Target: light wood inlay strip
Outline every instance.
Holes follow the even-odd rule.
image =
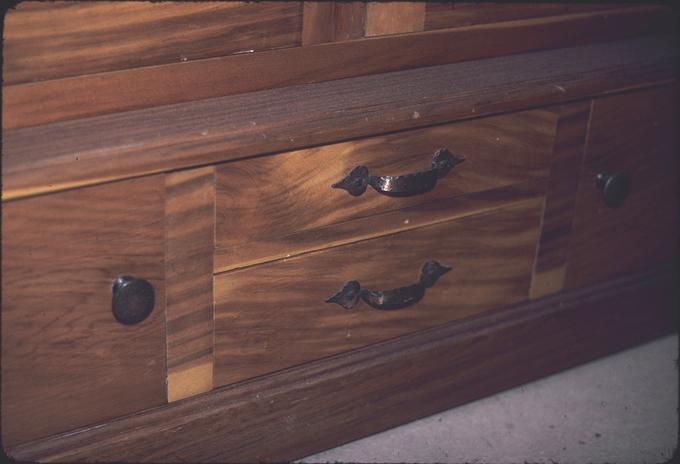
[[[426,2],[411,2],[398,1],[394,2],[370,2],[367,4],[366,21],[366,36],[374,36],[423,31],[424,27]]]
[[[213,340],[214,336],[213,307],[213,250],[214,246],[215,188],[214,169],[210,167],[178,172],[166,175],[165,223],[166,227],[166,263],[167,375],[168,401],[173,401],[211,390],[213,386]]]

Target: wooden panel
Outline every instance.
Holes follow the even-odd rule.
[[[121,178],[328,143],[335,141],[524,108],[528,106],[558,103],[598,93],[639,87],[674,78],[672,42],[656,37],[481,60],[421,69],[264,91],[53,124],[37,127],[3,131],[3,197],[7,199]]]
[[[598,99],[593,104],[585,161],[579,182],[572,236],[569,247],[566,286],[572,288],[594,282],[616,274],[641,268],[655,263],[675,260],[677,255],[678,190],[677,111],[675,85],[646,91]],[[595,187],[595,176],[602,171],[614,172],[625,171],[631,175],[631,194],[623,204],[615,208],[609,208],[603,202],[600,191]]]
[[[48,81],[7,86],[3,87],[3,128],[23,127],[88,116],[210,98],[289,85],[326,81],[362,75],[492,57],[506,54],[594,43],[672,30],[676,24],[663,8],[638,5],[630,9],[526,20],[451,30],[388,36],[308,47],[296,47],[279,50],[184,62]],[[362,34],[365,5],[350,2],[336,4],[331,18],[327,2],[316,7],[327,12],[322,15],[334,24],[333,40],[346,40]],[[312,32],[307,26],[308,43],[329,40],[330,28]]]
[[[366,9],[366,3],[355,1],[348,2],[343,1],[339,2],[335,2],[335,21],[334,26],[335,34],[334,41],[343,41],[361,38],[364,36]]]
[[[566,273],[566,257],[569,237],[571,230],[578,179],[584,152],[588,121],[590,113],[590,102],[580,102],[560,107],[555,143],[550,163],[550,174],[541,234],[532,285],[531,296],[537,298],[563,289]]]
[[[173,2],[161,3],[141,2],[29,2],[20,2],[16,9],[8,11],[5,22],[3,78],[6,84],[50,79],[136,67],[188,61],[237,53],[299,45],[302,16],[301,2]]]
[[[495,189],[547,176],[547,160],[553,144],[556,114],[549,110],[537,110],[405,132],[226,164],[218,167],[217,176],[216,271],[291,255],[330,244],[336,245],[360,237],[383,234],[393,225],[382,217],[386,212],[402,210],[399,228],[417,227],[418,206],[435,201],[439,203],[440,213],[433,207],[428,209],[430,217],[421,220],[441,221],[449,215],[460,214],[460,210],[451,199],[475,192]],[[365,165],[373,175],[393,175],[422,171],[430,167],[433,153],[443,146],[467,160],[440,179],[432,191],[417,196],[401,198],[386,197],[369,188],[362,196],[354,197],[344,190],[330,188],[331,184],[340,180],[356,165]],[[367,230],[354,221],[377,216]],[[304,242],[294,237],[305,236]],[[338,235],[332,234],[337,225]],[[345,232],[354,229],[354,234]]]
[[[342,2],[330,1],[322,2],[315,1],[311,2],[304,2],[304,19],[302,35],[302,45],[307,45],[356,39],[364,36],[364,25],[366,4],[362,2]]]
[[[151,177],[2,204],[2,442],[8,446],[112,418],[165,403],[164,257],[163,242],[163,185],[161,177]],[[116,322],[111,310],[112,282],[123,274],[147,279],[155,287],[156,303],[151,316],[139,324],[128,326]]]
[[[215,385],[224,385],[339,353],[476,314],[491,308],[527,299],[543,198],[535,198],[496,212],[465,218],[258,266],[217,275],[215,279]],[[383,290],[417,283],[421,264],[432,259],[454,268],[428,290],[423,300],[413,307],[395,311],[378,311],[361,302],[351,310],[324,302],[348,281],[357,279],[366,289]]]
[[[305,1],[304,5],[302,39],[302,45],[309,45],[334,41],[334,2],[317,2]]]
[[[214,169],[210,167],[174,173],[166,175],[166,199],[165,203],[166,225],[166,292],[168,400],[173,401],[212,389],[213,365],[213,263],[215,208]]]
[[[657,274],[640,275],[502,310],[462,323],[453,324],[284,371],[141,414],[9,450],[9,454],[20,460],[51,462],[113,461],[144,462],[287,462],[516,386],[673,331],[677,320],[677,299],[669,301],[666,297],[676,284],[672,277],[664,288]]]
[[[425,29],[428,30],[494,23],[498,22],[576,13],[630,7],[624,3],[617,4],[608,2],[590,3],[517,3],[467,2],[427,2],[425,21]]]
[[[391,34],[422,31],[424,27],[425,13],[426,4],[423,2],[410,2],[398,1],[396,2],[370,2],[367,4],[366,19],[366,36],[375,36]]]

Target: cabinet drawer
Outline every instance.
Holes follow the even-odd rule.
[[[112,418],[161,404],[166,400],[165,374],[164,281],[164,183],[161,175],[6,203],[2,207],[2,441],[8,446]],[[132,276],[147,280],[155,290],[155,307],[147,318],[131,326],[117,322],[112,310],[112,283],[120,276]]]
[[[215,385],[223,385],[392,338],[411,332],[467,317],[497,306],[511,304],[527,298],[539,227],[542,198],[533,198],[500,210],[446,222],[258,266],[219,274],[215,278]],[[423,298],[411,306],[392,311],[375,309],[360,299],[351,310],[325,301],[350,281],[357,280],[362,288],[381,291],[418,283],[421,265],[430,259],[452,268],[427,290]]]
[[[225,164],[218,167],[216,176],[216,244],[215,271],[219,272],[303,252],[372,237],[414,226],[416,217],[421,224],[444,220],[460,213],[460,204],[452,205],[462,197],[479,200],[469,207],[475,212],[497,206],[498,202],[482,194],[543,178],[547,174],[546,163],[552,148],[556,124],[556,113],[550,109],[530,111],[426,128]],[[466,159],[437,180],[433,188],[427,192],[397,197],[384,195],[369,186],[362,194],[355,196],[340,188],[330,188],[357,166],[366,166],[369,175],[380,176],[422,172],[431,168],[434,152],[445,147],[455,156]],[[422,210],[424,203],[429,205],[427,214],[404,215],[399,221],[391,221],[390,211]],[[381,215],[385,219],[366,226],[360,220]]]
[[[614,275],[674,260],[677,252],[677,190],[676,87],[664,87],[651,90],[594,100],[584,163],[579,182],[572,234],[569,247],[566,284],[569,289],[593,283]],[[605,202],[604,191],[596,185],[596,176],[602,173],[622,173],[609,184],[612,193],[617,187],[624,189],[627,176],[630,194],[617,206],[609,207]]]
[[[3,76],[5,84],[23,83],[172,63],[179,63],[245,52],[296,46],[300,44],[302,24],[302,2],[205,2],[168,2],[164,4],[136,2],[23,2],[6,15]]]

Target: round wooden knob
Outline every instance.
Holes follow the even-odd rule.
[[[624,202],[630,193],[630,176],[625,172],[619,172],[615,173],[601,173],[596,176],[596,186],[601,191],[605,204],[611,208],[618,206]]]
[[[113,285],[112,312],[116,320],[121,323],[127,325],[137,324],[147,318],[151,313],[154,307],[155,301],[155,296],[153,286],[146,280],[129,276],[123,276],[116,279]]]

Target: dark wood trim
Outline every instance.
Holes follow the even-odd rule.
[[[404,337],[227,387],[128,417],[9,449],[9,454],[18,460],[72,462],[82,461],[177,462],[235,462],[288,461],[420,418],[579,364],[592,359],[674,331],[676,322],[675,274],[650,271],[489,313],[483,316]]]
[[[598,94],[652,85],[673,80],[675,58],[672,44],[666,37],[651,37],[610,43],[517,55],[299,86],[294,86],[45,125],[4,131],[3,176],[3,199],[10,199],[130,177],[328,143],[341,140],[575,100]]]
[[[499,56],[508,54],[596,43],[670,31],[675,25],[665,8],[658,6],[645,6],[520,20],[418,33],[346,41],[363,34],[364,5],[357,3],[326,3],[308,2],[305,6],[305,25],[302,35],[304,44],[342,40],[342,43],[331,43],[168,64],[30,83],[6,86],[3,91],[3,129],[17,128],[155,106],[192,101],[289,85],[310,83]]]

